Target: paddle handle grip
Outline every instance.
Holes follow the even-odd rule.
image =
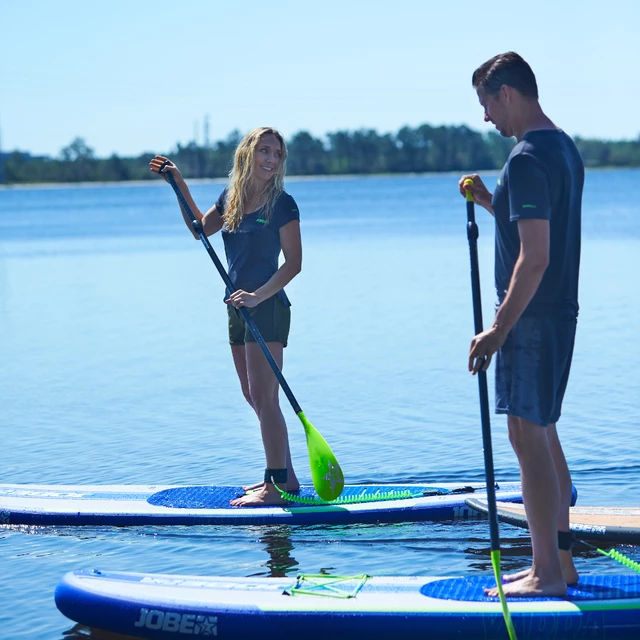
[[[467,202],[474,202],[474,198],[472,194],[469,190],[465,190],[465,197]],[[463,186],[470,186],[474,185],[474,181],[472,179],[468,178],[463,182]]]
[[[177,197],[181,207],[191,221],[192,227],[198,235],[230,293],[237,290],[204,232],[201,222],[197,220],[192,210],[170,172],[165,172],[166,177]],[[268,347],[246,307],[242,307],[238,309],[257,342],[292,406],[296,414],[300,413],[302,410]]]

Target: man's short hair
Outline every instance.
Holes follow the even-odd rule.
[[[518,54],[514,52],[508,52],[495,56],[478,67],[474,72],[472,78],[472,84],[475,89],[494,96],[498,94],[503,84],[518,90],[524,97],[538,99],[538,90],[535,76],[529,64]]]

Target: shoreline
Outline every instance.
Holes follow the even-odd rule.
[[[490,176],[499,175],[500,171],[496,169],[479,171],[471,169],[471,170],[433,172],[384,173],[374,174],[345,174],[293,175],[285,177],[285,182],[301,182],[342,180],[392,178],[424,178],[446,176],[459,176],[464,173],[477,173]],[[71,187],[92,188],[118,187],[125,186],[138,187],[164,184],[158,179],[150,179],[148,180],[98,181],[71,182],[29,183],[0,184],[0,191],[36,189],[62,189]],[[189,184],[226,184],[228,180],[227,176],[217,178],[188,178]],[[640,167],[586,167],[585,172],[608,171],[640,171]]]

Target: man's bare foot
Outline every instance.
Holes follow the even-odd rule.
[[[262,488],[246,494],[236,499],[230,501],[231,506],[247,507],[268,506],[279,506],[289,504],[289,502],[281,496],[279,491],[271,484],[264,483]]]
[[[283,489],[284,491],[291,492],[295,492],[299,491],[300,485],[299,481],[295,477],[292,481],[288,481]],[[241,487],[246,493],[255,491],[261,489],[265,486],[265,481],[246,486]]]
[[[563,580],[544,583],[530,571],[526,576],[518,580],[503,585],[503,592],[506,597],[562,597],[566,596],[567,590],[567,585]],[[490,597],[499,597],[499,592],[497,587],[485,588],[485,594]]]
[[[571,555],[568,551],[560,550],[560,562],[564,581],[568,585],[573,585],[579,582],[579,575],[576,569]],[[531,574],[532,568],[530,568],[511,574],[504,574],[502,577],[504,585],[506,584],[520,580]]]
[[[532,568],[530,567],[511,574],[502,574],[502,580],[503,584],[505,584],[521,580],[531,574]]]

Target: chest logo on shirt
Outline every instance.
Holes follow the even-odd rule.
[[[256,222],[264,224],[266,224],[267,221],[264,219],[260,218],[256,218]]]
[[[532,204],[523,204],[522,207],[524,209],[536,209],[537,207],[536,205]]]

